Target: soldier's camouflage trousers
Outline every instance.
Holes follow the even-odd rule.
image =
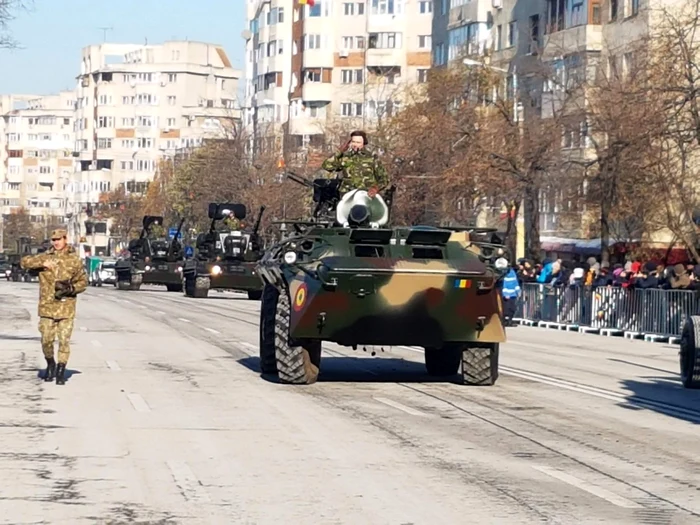
[[[58,363],[67,364],[70,354],[70,339],[73,331],[74,319],[57,319],[41,317],[39,321],[39,330],[41,334],[41,341],[43,353],[46,358],[54,358],[54,341],[58,338]]]

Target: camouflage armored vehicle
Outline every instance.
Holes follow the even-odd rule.
[[[262,247],[259,229],[265,207],[261,207],[255,224],[252,231],[247,231],[240,225],[246,216],[247,210],[243,204],[221,203],[210,203],[207,216],[211,219],[209,233],[197,235],[195,254],[193,258],[186,260],[183,272],[183,279],[185,295],[197,298],[206,298],[210,289],[224,289],[244,291],[250,300],[259,300],[262,294],[262,284],[255,270],[255,265],[262,252]],[[224,227],[217,229],[217,221],[224,221]]]
[[[679,354],[680,360],[680,371],[681,381],[684,387],[688,389],[700,389],[700,316],[689,316],[685,321],[682,329]]]
[[[142,230],[139,238],[130,241],[128,247],[129,256],[118,259],[115,264],[115,269],[117,276],[117,289],[122,290],[139,290],[142,284],[150,284],[165,285],[168,291],[175,292],[182,290],[182,269],[184,252],[181,244],[178,239],[185,219],[181,220],[176,233],[169,242],[165,237],[155,235],[152,231],[156,225],[162,231],[163,217],[157,216],[144,216]]]
[[[388,227],[392,190],[384,200],[380,192],[372,199],[365,190],[352,190],[340,198],[338,179],[315,179],[314,184],[314,221],[293,224],[297,233],[284,239],[266,251],[258,266],[259,273],[265,284],[260,315],[260,357],[262,373],[277,373],[282,383],[310,384],[316,381],[320,368],[322,342],[331,342],[348,347],[409,345],[423,348],[428,375],[449,376],[461,371],[464,384],[493,385],[498,377],[499,344],[506,339],[500,315],[502,309],[498,285],[508,267],[504,246],[480,238],[486,231],[416,227]]]

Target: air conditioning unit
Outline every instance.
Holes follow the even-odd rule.
[[[339,57],[342,58],[348,58],[349,54],[349,50],[347,49],[341,49],[339,53]]]
[[[502,0],[492,0],[492,7],[495,8],[499,9],[502,8]]]

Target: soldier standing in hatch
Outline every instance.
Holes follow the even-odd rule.
[[[343,179],[340,188],[341,194],[354,189],[368,190],[370,197],[374,196],[378,190],[388,184],[388,174],[375,154],[367,149],[368,140],[365,131],[354,131],[350,134],[350,138],[337,154],[323,162],[322,169],[331,172],[341,172],[340,178]]]
[[[42,349],[47,362],[47,367],[44,380],[49,381],[56,379],[56,384],[61,385],[65,384],[65,371],[70,353],[70,338],[72,334],[76,307],[76,296],[87,288],[87,278],[83,265],[74,249],[67,245],[67,232],[63,228],[52,231],[51,239],[52,247],[43,253],[33,256],[25,256],[21,261],[21,266],[28,270],[39,270],[40,297],[38,310]],[[58,366],[54,357],[54,342],[58,338]]]

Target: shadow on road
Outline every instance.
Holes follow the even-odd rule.
[[[36,341],[40,341],[42,337],[38,336],[15,335],[1,334],[0,335],[0,340],[19,340]]]
[[[66,384],[71,379],[73,375],[78,375],[82,373],[81,371],[74,369],[66,369],[65,374]],[[37,370],[37,378],[41,379],[43,382],[44,376],[45,368],[41,368],[43,369]]]
[[[634,380],[630,379],[621,381],[621,386],[630,392],[625,402],[619,404],[619,406],[633,410],[651,410],[665,415],[696,424],[700,424],[700,390],[691,390],[683,388],[680,379],[674,379],[667,377],[655,377],[651,376]]]
[[[345,382],[360,383],[448,383],[461,384],[461,377],[457,374],[445,377],[435,377],[427,375],[424,364],[398,358],[386,357],[369,358],[351,357],[340,357],[325,355],[322,358],[318,382],[339,383]],[[255,372],[260,373],[259,357],[247,357],[237,361],[238,363]],[[277,376],[263,375],[263,379],[277,383]]]

